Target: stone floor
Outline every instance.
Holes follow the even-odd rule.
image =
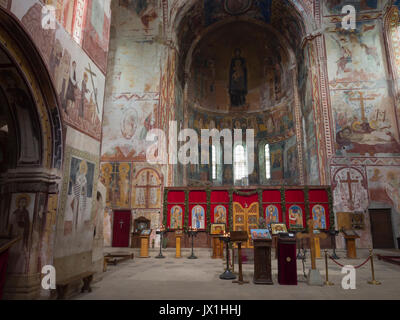
[[[253,270],[253,265],[244,265],[244,278],[251,283],[240,286],[229,281],[220,280],[219,276],[224,270],[223,260],[210,259],[211,249],[196,249],[195,253],[199,259],[195,260],[186,259],[191,254],[188,249],[181,250],[184,258],[176,259],[174,249],[168,249],[163,252],[167,259],[155,259],[158,253],[155,249],[150,252],[151,258],[144,259],[138,258],[138,249],[122,249],[108,248],[104,252],[121,251],[135,252],[135,258],[121,263],[116,266],[108,266],[108,270],[103,275],[103,280],[93,284],[91,293],[85,293],[74,297],[74,299],[84,300],[101,299],[136,300],[219,300],[238,300],[309,299],[327,300],[332,299],[400,299],[400,266],[395,265],[374,259],[376,279],[383,283],[379,286],[374,286],[367,283],[371,278],[370,262],[356,271],[356,290],[343,290],[341,284],[342,278],[341,269],[330,260],[329,265],[329,280],[334,282],[334,286],[313,287],[307,285],[303,272],[302,260],[298,260],[298,286],[280,286],[277,282],[277,261],[272,259],[272,267],[274,286],[252,284]],[[338,262],[347,265],[360,265],[368,256],[368,250],[358,250],[359,259],[353,260],[342,258]],[[386,255],[400,255],[400,250],[377,250],[373,253],[378,253]],[[325,264],[323,259],[317,259],[317,266],[325,280]],[[306,275],[310,264],[309,256],[307,256],[306,267]],[[338,250],[338,255],[343,258],[346,252]],[[235,265],[235,272],[239,267]]]

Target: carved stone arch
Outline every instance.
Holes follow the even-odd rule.
[[[171,23],[169,24],[171,29],[170,31],[178,30],[178,28],[183,19],[193,7],[199,0],[191,0],[185,1],[181,7],[178,7],[178,2],[177,0],[173,2],[171,8],[176,12],[175,16],[171,16]],[[296,12],[302,19],[304,23],[305,35],[311,33],[316,30],[316,23],[314,17],[310,16],[303,6],[299,1],[293,0],[287,0],[292,5]]]
[[[41,143],[41,157],[40,166],[49,169],[53,168],[58,169],[62,169],[63,149],[63,138],[61,114],[59,110],[60,103],[52,82],[50,74],[42,56],[26,30],[13,14],[1,8],[0,9],[0,46],[6,53],[18,70],[26,85],[32,98],[32,102],[35,107],[40,125]]]
[[[13,236],[23,235],[24,241],[10,249],[9,267],[4,292],[4,299],[36,299],[40,294],[40,271],[42,266],[53,263],[54,242],[49,241],[54,235],[58,208],[60,178],[62,177],[63,147],[62,121],[59,110],[59,101],[44,59],[35,43],[21,23],[12,13],[0,7],[0,54],[5,63],[0,67],[0,85],[3,95],[7,94],[8,109],[12,111],[13,119],[18,136],[14,148],[19,150],[14,162],[5,167],[0,176],[0,233],[12,231]],[[16,218],[21,211],[26,216],[23,223]],[[48,225],[47,236],[40,231],[43,225]],[[44,245],[48,250],[41,250]],[[8,143],[9,136],[4,139]]]
[[[279,42],[283,44],[282,48],[287,56],[289,57],[290,64],[291,64],[293,68],[296,64],[296,58],[295,53],[287,41],[277,30],[270,26],[262,22],[253,19],[237,17],[231,17],[218,22],[217,22],[204,29],[201,33],[197,35],[196,39],[191,44],[186,57],[185,64],[185,74],[188,75],[192,64],[192,60],[194,52],[199,43],[209,34],[215,30],[226,25],[233,23],[240,22],[244,22],[262,27],[267,32],[273,33],[279,40]],[[185,89],[187,84],[185,80]]]

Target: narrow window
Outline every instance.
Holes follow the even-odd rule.
[[[235,180],[242,180],[242,179],[247,177],[247,161],[245,152],[245,148],[241,145],[239,145],[235,147],[234,152],[234,172]]]
[[[270,155],[270,151],[269,144],[266,144],[265,147],[265,165],[266,179],[271,179],[271,170]]]
[[[211,154],[212,174],[212,180],[216,180],[217,178],[217,156],[216,151],[217,151],[215,146],[213,144],[212,147]]]

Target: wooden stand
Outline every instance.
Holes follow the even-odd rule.
[[[232,242],[237,242],[238,250],[238,254],[239,274],[239,280],[235,281],[231,281],[234,283],[238,283],[240,285],[245,284],[250,282],[248,281],[244,281],[243,279],[242,266],[242,261],[241,248],[242,242],[247,242],[248,240],[248,235],[246,231],[231,231],[230,233],[230,237]]]
[[[308,230],[308,234],[301,233],[297,233],[296,236],[297,239],[310,239],[311,264],[311,268],[307,277],[307,281],[309,285],[316,286],[323,286],[323,280],[316,266],[316,254],[315,239],[320,238],[324,239],[328,237],[326,233],[314,233],[314,223],[312,219],[307,220]]]
[[[182,258],[181,253],[181,246],[183,235],[183,233],[179,233],[177,232],[175,233],[176,243],[176,258]]]
[[[242,242],[239,242],[237,243],[238,247],[238,256],[239,274],[239,279],[231,282],[236,283],[238,283],[240,285],[249,283],[249,281],[244,281],[243,278],[242,265],[242,261],[241,248]]]
[[[315,257],[316,259],[320,259],[321,257],[320,240],[320,238],[314,238],[315,253]]]
[[[277,235],[272,235],[272,240],[273,246],[275,249],[275,259],[279,258],[278,257],[278,240],[279,236]]]
[[[272,240],[264,239],[266,240],[253,239],[254,247],[254,273],[253,282],[256,284],[272,285],[273,283],[272,279],[271,262],[271,254]]]
[[[140,258],[149,258],[149,240],[150,236],[148,235],[141,235],[140,237],[141,241],[140,254]]]
[[[350,236],[345,235],[344,237],[346,241],[347,257],[347,258],[352,259],[357,259],[356,243],[356,239],[360,238],[359,237],[354,235]]]
[[[223,259],[223,246],[219,236],[212,236],[212,246],[213,252],[212,259]]]

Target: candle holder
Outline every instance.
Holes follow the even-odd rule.
[[[337,260],[341,258],[336,254],[336,238],[339,233],[340,232],[336,230],[332,230],[329,232],[331,236],[331,244],[333,248],[333,252],[331,256],[332,259]]]
[[[192,250],[191,254],[192,255],[187,258],[189,259],[198,259],[194,254],[194,237],[197,236],[197,229],[189,228],[188,233],[188,235],[192,238],[191,245]]]
[[[165,232],[165,230],[163,226],[162,226],[159,231],[155,231],[157,232],[155,233],[160,235],[160,248],[159,255],[154,258],[161,259],[165,258],[165,256],[163,256],[162,251],[163,236]]]
[[[301,240],[297,240],[302,244],[300,245],[299,245],[298,249],[297,258],[296,256],[297,260],[304,260],[305,258],[305,254],[303,244],[303,239],[299,239]],[[303,254],[302,255],[301,250],[303,250]]]
[[[230,238],[229,234],[226,234],[225,232],[224,236],[220,237],[220,238],[226,245],[226,269],[219,277],[220,279],[225,280],[234,280],[236,279],[236,275],[231,272],[229,268],[229,244],[231,239]]]

